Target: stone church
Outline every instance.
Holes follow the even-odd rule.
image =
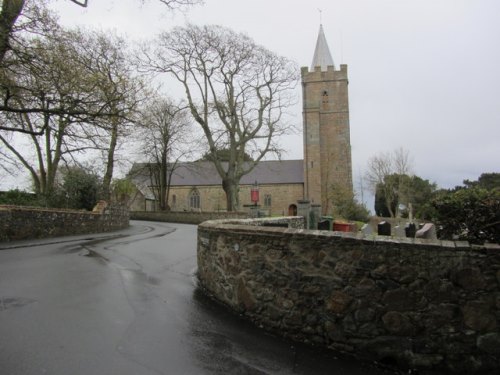
[[[298,200],[307,200],[315,204],[321,204],[323,214],[331,214],[332,208],[330,198],[332,186],[341,186],[352,191],[352,172],[348,96],[348,86],[347,65],[340,65],[340,69],[336,69],[321,25],[319,31],[311,68],[305,67],[301,68],[303,110],[303,134],[304,160],[261,161],[251,173],[241,178],[239,197],[241,208],[252,205],[251,191],[258,183],[260,209],[271,215],[292,215],[296,214]],[[221,186],[221,180],[211,162],[207,161],[200,161],[181,164],[174,172],[170,186],[169,204],[172,211],[224,211],[226,207],[225,194]],[[139,191],[133,198],[130,210],[143,211],[154,211],[156,207],[154,196],[150,188],[150,177],[137,174],[132,178]]]

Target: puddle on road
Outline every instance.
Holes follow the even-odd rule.
[[[37,301],[35,300],[17,297],[0,297],[0,311],[9,310],[7,309],[15,308],[19,308],[35,302]]]
[[[108,259],[97,252],[86,247],[82,246],[83,248],[78,254],[78,255],[92,258],[99,258],[108,261]]]

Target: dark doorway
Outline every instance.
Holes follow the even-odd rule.
[[[291,204],[288,209],[288,216],[297,216],[297,206],[295,204]]]

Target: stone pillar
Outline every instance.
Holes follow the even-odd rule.
[[[311,209],[311,205],[309,200],[300,200],[298,201],[297,202],[297,216],[301,216],[304,217],[305,224],[305,228],[308,229],[309,227],[309,214]]]
[[[319,204],[313,204],[311,205],[310,216],[310,220],[308,229],[312,229],[314,230],[318,229],[318,224],[320,220],[321,214],[321,205]]]

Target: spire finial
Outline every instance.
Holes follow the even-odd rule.
[[[320,17],[320,25],[322,25],[322,9],[318,8],[319,13]]]

